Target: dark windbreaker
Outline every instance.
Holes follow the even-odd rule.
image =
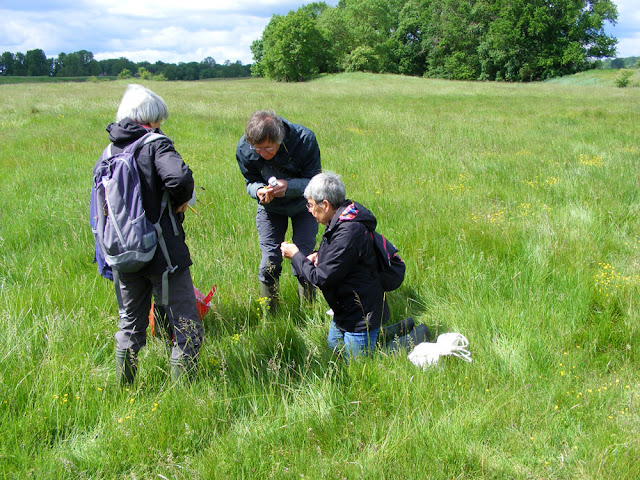
[[[146,216],[153,223],[158,221],[164,189],[168,190],[171,204],[167,208],[174,210],[192,198],[194,183],[191,171],[174,148],[173,143],[169,138],[163,138],[144,145],[138,150],[136,157],[141,183],[141,192]],[[173,265],[184,269],[192,264],[188,247],[185,242],[185,236],[182,224],[185,215],[174,213],[179,234],[175,235],[169,215],[165,212],[160,222],[171,260]],[[110,124],[107,128],[110,140],[114,145],[112,149],[113,153],[117,153],[136,140],[150,131],[161,133],[160,129],[150,130],[127,118],[118,123]],[[166,262],[160,248],[158,248],[151,263],[138,273],[143,274],[162,274],[166,268]]]
[[[301,273],[308,282],[320,288],[334,313],[334,321],[339,328],[348,332],[361,332],[371,329],[379,328],[389,314],[384,307],[384,291],[380,283],[373,243],[370,232],[375,230],[377,222],[373,214],[361,204],[348,200],[339,207],[325,231],[318,252],[318,265],[314,266],[300,251],[291,260],[297,272]]]
[[[267,185],[268,180],[271,176],[288,181],[288,187],[284,197],[275,198],[270,203],[258,206],[270,212],[283,215],[292,216],[304,211],[306,207],[306,200],[303,196],[303,192],[312,177],[321,172],[320,150],[314,133],[309,129],[301,125],[291,123],[282,118],[285,129],[285,137],[282,144],[274,157],[270,160],[263,159],[242,136],[237,145],[236,158],[240,169],[245,179],[247,192],[252,198],[257,199],[257,190]]]

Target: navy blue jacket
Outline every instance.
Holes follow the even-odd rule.
[[[314,133],[309,129],[301,125],[291,123],[282,118],[285,129],[285,137],[276,155],[270,160],[264,160],[251,146],[246,140],[244,134],[237,144],[236,157],[240,170],[245,179],[247,193],[253,198],[257,200],[257,189],[266,186],[270,177],[274,176],[279,179],[287,179],[288,187],[284,197],[275,198],[268,204],[259,204],[259,208],[263,208],[269,212],[290,216],[303,212],[306,208],[306,200],[303,196],[303,192],[312,177],[321,172],[320,150]]]
[[[185,242],[185,235],[182,223],[185,214],[175,213],[175,209],[191,199],[193,194],[194,183],[191,171],[176,151],[171,140],[163,137],[140,147],[136,159],[140,176],[142,200],[147,218],[153,223],[158,221],[164,189],[168,190],[171,204],[167,207],[173,211],[178,229],[178,236],[174,234],[171,221],[166,210],[160,222],[172,265],[182,268],[192,266],[189,250]],[[118,123],[112,123],[106,129],[109,133],[109,139],[113,143],[112,152],[116,153],[124,149],[128,145],[152,130],[146,128],[127,118]],[[160,248],[157,248],[153,260],[139,274],[162,274],[166,269],[166,261]],[[162,133],[159,128],[153,132]]]
[[[320,288],[327,302],[334,312],[334,321],[341,330],[348,332],[362,332],[380,327],[387,320],[388,310],[385,306],[385,295],[379,277],[373,242],[370,232],[375,230],[377,222],[373,214],[363,206],[348,199],[337,210],[330,223],[326,228],[318,250],[317,267],[299,251],[291,260],[295,270],[310,283]]]

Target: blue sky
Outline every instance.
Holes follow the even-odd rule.
[[[618,39],[617,52],[618,57],[640,56],[640,0],[612,0],[618,9],[618,21],[616,25],[612,27],[607,21],[605,29],[608,34],[612,35]]]
[[[147,2],[133,2],[126,0],[0,0],[0,52],[24,53],[33,49],[42,49],[49,58],[56,57],[60,52],[69,53],[84,50],[92,52],[97,60],[124,57],[136,62],[145,61],[154,62],[158,60],[171,63],[200,61],[211,55],[219,64],[226,60],[252,63],[250,44],[261,36],[263,30],[273,14],[285,14],[310,1],[278,0],[155,0]],[[613,0],[618,7],[619,19],[617,26],[607,26],[607,32],[618,38],[618,57],[640,56],[640,0]],[[336,5],[339,0],[327,0],[328,5]]]

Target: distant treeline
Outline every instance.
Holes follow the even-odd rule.
[[[632,57],[620,58],[608,59],[602,60],[602,69],[623,69],[640,68],[640,57]]]
[[[173,64],[159,61],[155,63],[145,62],[135,63],[125,58],[102,60],[95,60],[91,52],[84,50],[68,54],[60,53],[56,58],[47,58],[43,50],[36,49],[21,53],[4,52],[0,57],[0,76],[40,76],[63,77],[104,76],[115,76],[140,75],[149,78],[157,77],[161,79],[172,80],[196,80],[214,78],[223,78],[246,77],[250,76],[250,65],[244,65],[239,61],[232,63],[228,60],[219,65],[212,57],[208,57],[200,62],[193,62]]]
[[[323,2],[310,3],[285,15],[273,15],[262,35],[251,47],[255,62],[252,68],[252,74],[284,81],[300,81],[322,72],[363,71],[471,80],[533,81],[575,73],[599,66],[595,60],[615,56],[616,39],[604,31],[605,22],[616,23],[618,12],[612,0],[341,0],[335,8]]]

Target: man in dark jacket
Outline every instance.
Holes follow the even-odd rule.
[[[333,312],[333,318],[328,337],[329,346],[335,349],[343,346],[347,358],[365,354],[374,348],[380,327],[388,319],[388,310],[385,304],[384,290],[380,281],[371,232],[375,230],[377,222],[372,213],[359,203],[346,199],[345,188],[338,175],[326,171],[313,177],[304,191],[308,209],[318,222],[326,226],[318,251],[307,256],[293,243],[282,243],[281,248],[283,256],[290,259],[293,266],[308,282],[320,288]]]
[[[307,210],[303,193],[310,179],[321,171],[320,151],[314,133],[304,126],[291,123],[269,110],[255,112],[249,119],[245,131],[237,146],[236,157],[241,172],[245,179],[247,193],[257,201],[256,223],[261,251],[261,261],[258,274],[261,297],[268,297],[270,309],[275,307],[282,260],[280,245],[284,240],[290,218],[293,231],[293,240],[304,254],[313,252],[318,228],[317,223]],[[298,279],[300,300],[311,296],[313,291],[294,269],[294,274]]]
[[[171,262],[176,269],[168,275],[168,292],[162,292],[162,275],[167,269],[167,262],[161,249],[157,248],[152,261],[137,273],[121,273],[116,288],[120,318],[116,338],[116,376],[119,383],[131,383],[135,377],[138,351],[146,344],[146,332],[149,322],[149,313],[152,295],[156,298],[156,304],[163,304],[160,300],[164,293],[169,302],[161,307],[166,317],[168,332],[168,341],[172,336],[171,369],[172,375],[176,379],[186,372],[192,372],[196,367],[203,336],[203,328],[198,312],[189,268],[192,264],[182,224],[188,203],[193,194],[194,183],[191,171],[176,151],[170,139],[163,137],[140,146],[136,158],[141,184],[141,194],[146,216],[152,224],[158,221],[164,190],[168,191],[170,203],[159,220]],[[135,141],[149,132],[162,133],[158,127],[168,118],[168,109],[163,99],[153,92],[139,85],[129,85],[123,97],[116,115],[116,122],[106,127],[112,144],[112,153],[118,153]]]

